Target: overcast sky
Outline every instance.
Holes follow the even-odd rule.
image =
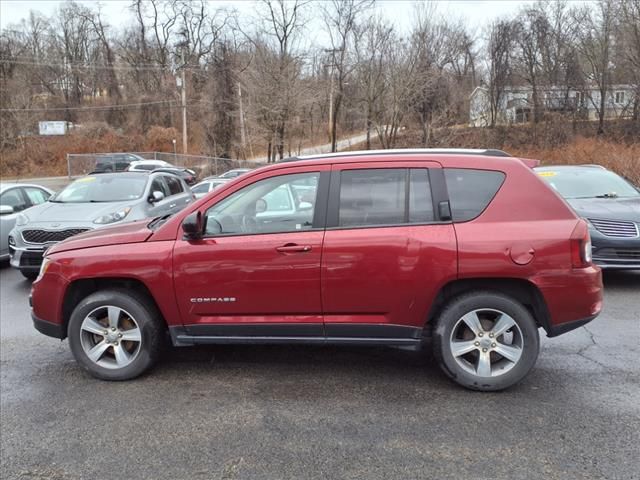
[[[442,0],[437,2],[441,12],[466,19],[470,26],[474,28],[480,28],[491,20],[497,17],[514,13],[521,6],[532,2],[528,0]],[[10,24],[18,23],[28,16],[30,10],[39,11],[50,16],[62,2],[58,0],[0,0],[0,26],[3,28]],[[380,0],[377,8],[401,30],[407,29],[411,23],[414,2],[407,0]],[[127,10],[132,0],[108,0],[99,2],[91,0],[80,0],[81,3],[94,7],[99,4],[110,23],[114,25],[121,25],[123,19],[129,20],[133,18]],[[240,14],[253,15],[255,11],[254,1],[246,0],[231,1],[227,0],[210,0],[211,8],[232,6],[238,10]]]

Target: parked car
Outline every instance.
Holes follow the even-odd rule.
[[[52,197],[47,202],[34,207],[28,211],[18,214],[14,228],[9,235],[10,263],[29,279],[35,278],[40,270],[43,254],[47,249],[58,242],[83,232],[118,223],[129,222],[146,218],[176,213],[194,199],[189,187],[178,177],[170,174],[156,173],[124,172],[119,173],[91,175],[80,178]]]
[[[442,371],[459,384],[474,390],[500,390],[521,381],[534,366],[539,352],[539,327],[552,337],[582,326],[599,314],[602,306],[602,271],[591,263],[588,225],[521,160],[476,153],[437,154],[422,150],[377,153],[351,152],[333,156],[311,157],[258,169],[200,200],[173,217],[113,227],[72,237],[48,250],[32,294],[34,327],[46,335],[68,339],[71,351],[82,368],[98,378],[121,381],[142,374],[157,360],[167,330],[174,345],[271,343],[404,346],[418,348],[429,338]],[[312,203],[297,197],[295,184],[317,185]]]
[[[243,175],[248,172],[252,170],[251,169],[245,168],[239,168],[237,169],[233,169],[226,172],[222,174],[217,177],[218,178],[232,179],[240,176]]]
[[[157,172],[170,173],[179,177],[186,182],[189,186],[194,185],[197,181],[197,175],[195,171],[190,169],[178,167],[161,167],[152,171]]]
[[[193,193],[196,198],[200,198],[204,196],[208,193],[225,184],[229,182],[230,179],[223,179],[210,177],[205,179],[192,187],[191,188]]]
[[[591,238],[594,263],[605,269],[640,269],[640,192],[637,187],[613,172],[599,165],[586,165],[582,166],[553,166],[536,168],[537,173],[553,187],[571,205],[578,215],[588,222]]]
[[[9,233],[14,227],[18,214],[27,210],[32,207],[45,202],[54,193],[50,189],[34,184],[6,183],[0,183],[0,261],[3,262],[9,259]]]
[[[138,160],[130,163],[126,171],[152,171],[156,169],[163,168],[175,168],[174,165],[164,161],[158,160]]]
[[[130,164],[135,161],[144,161],[144,159],[138,155],[129,153],[117,153],[115,154],[111,154],[99,155],[96,159],[96,164],[92,173],[107,173],[119,171],[126,171]]]

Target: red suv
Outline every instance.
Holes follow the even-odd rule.
[[[276,343],[413,346],[429,343],[444,372],[462,386],[478,390],[499,390],[519,382],[532,368],[539,354],[539,327],[552,337],[584,325],[600,313],[602,302],[601,271],[591,262],[588,226],[521,159],[507,158],[494,151],[404,151],[345,153],[287,161],[253,171],[215,190],[175,216],[135,222],[78,235],[50,248],[32,290],[33,321],[40,332],[60,339],[67,337],[76,361],[91,374],[104,380],[129,380],[150,368],[159,355],[168,330],[173,345]]]

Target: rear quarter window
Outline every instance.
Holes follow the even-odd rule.
[[[505,173],[497,171],[466,169],[455,169],[449,168],[444,170],[446,183],[454,222],[462,222],[471,220],[479,216],[488,206],[500,188],[505,178]]]

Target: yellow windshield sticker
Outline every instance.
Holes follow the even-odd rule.
[[[96,180],[96,177],[85,177],[83,178],[79,179],[75,182],[90,182]]]
[[[552,177],[557,175],[557,172],[551,171],[542,171],[537,173],[539,174],[537,175],[544,177]]]

